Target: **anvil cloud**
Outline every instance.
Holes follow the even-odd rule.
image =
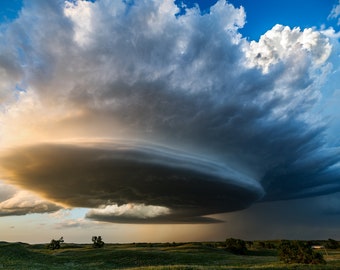
[[[183,15],[172,1],[137,1],[133,4],[123,1],[65,1],[26,1],[18,19],[1,29],[0,85],[1,111],[0,115],[2,152],[0,160],[3,184],[26,190],[44,198],[47,205],[92,208],[87,214],[88,218],[103,221],[134,223],[199,223],[218,221],[208,215],[244,209],[259,201],[294,199],[340,192],[340,169],[339,141],[329,141],[331,125],[338,126],[337,122],[331,122],[322,110],[325,82],[338,67],[334,59],[339,44],[331,31],[293,28],[277,25],[262,36],[258,42],[245,40],[238,31],[245,24],[245,11],[221,0],[211,7],[210,13],[201,14],[197,8],[187,9]],[[0,203],[0,213],[4,211]]]

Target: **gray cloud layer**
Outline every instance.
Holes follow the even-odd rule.
[[[332,51],[332,39],[312,29],[292,29],[278,25],[264,35],[259,42],[248,42],[239,35],[238,29],[243,26],[245,18],[244,11],[220,0],[208,14],[202,15],[195,9],[187,10],[185,15],[176,17],[177,7],[170,1],[139,1],[133,5],[117,1],[107,1],[68,3],[64,6],[55,1],[27,1],[18,19],[1,32],[11,45],[0,43],[8,52],[0,63],[3,75],[9,73],[0,89],[1,96],[6,96],[5,113],[1,116],[3,141],[11,146],[0,162],[9,175],[4,181],[35,191],[56,202],[63,202],[71,206],[96,208],[103,205],[132,203],[168,207],[172,213],[147,219],[154,222],[208,222],[206,215],[242,209],[259,200],[282,200],[337,192],[340,188],[339,145],[327,142],[328,123],[316,111],[323,97],[322,89],[331,67],[326,62]],[[95,211],[88,214],[89,218],[120,222],[146,222],[146,220]],[[57,139],[67,139],[81,137],[96,142],[90,147],[73,140],[73,145],[60,143],[42,144],[40,140],[53,142]],[[18,82],[27,92],[8,91],[8,86]],[[112,143],[100,144],[100,137],[108,137]],[[11,134],[19,134],[17,141],[12,142]],[[19,146],[23,140],[32,146]],[[120,148],[123,141],[126,148]]]

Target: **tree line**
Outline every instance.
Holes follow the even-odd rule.
[[[340,248],[339,242],[333,239],[329,239],[326,241],[306,241],[288,240],[284,240],[276,241],[276,244],[270,241],[260,241],[256,243],[261,247],[259,248],[268,249],[276,249],[280,261],[288,264],[292,263],[311,264],[322,264],[326,263],[323,254],[314,250],[314,248],[321,250],[331,249],[335,249]],[[240,239],[228,238],[225,242],[225,249],[229,252],[240,255],[245,255],[248,253],[248,249],[254,245],[254,242],[250,241],[245,241]]]

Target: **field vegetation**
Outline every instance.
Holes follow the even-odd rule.
[[[227,239],[227,241],[219,242],[168,243],[142,243],[120,244],[106,244],[100,248],[96,248],[91,244],[80,244],[62,243],[59,249],[49,249],[47,244],[37,244],[31,245],[24,243],[14,243],[0,242],[0,269],[32,270],[45,269],[59,270],[70,269],[96,269],[105,270],[110,269],[175,270],[183,269],[187,270],[194,269],[267,269],[340,269],[340,249],[335,242],[325,241],[318,241],[312,242],[326,247],[329,243],[328,249],[317,251],[322,254],[325,261],[325,264],[306,264],[288,263],[279,257],[279,248],[282,241],[262,241],[246,242],[246,251],[242,242]],[[228,250],[227,246],[234,241],[242,250],[242,255]]]

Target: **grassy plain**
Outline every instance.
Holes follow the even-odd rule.
[[[106,270],[110,269],[149,270],[176,270],[183,269],[187,270],[198,269],[204,270],[217,269],[264,269],[268,270],[273,269],[340,269],[340,250],[327,250],[328,255],[324,254],[327,263],[323,265],[287,265],[279,261],[276,249],[266,249],[255,244],[251,247],[246,255],[235,255],[227,252],[223,247],[223,243],[158,243],[106,244],[103,248],[97,249],[93,248],[92,245],[80,244],[62,244],[61,248],[57,250],[50,250],[46,248],[47,244],[41,244],[31,245],[23,243],[14,243],[0,242],[0,269],[31,270],[50,269],[54,270],[75,269],[83,270],[94,269]]]

